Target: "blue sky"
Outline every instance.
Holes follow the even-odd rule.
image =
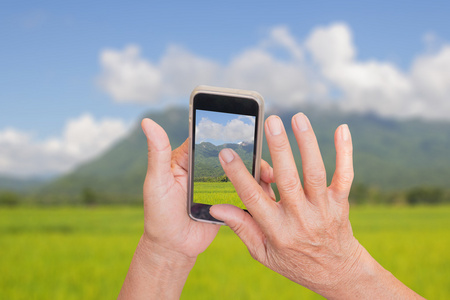
[[[187,105],[189,93],[195,82],[223,85],[243,85],[235,87],[258,89],[271,105],[284,105],[276,99],[286,99],[286,106],[311,101],[327,103],[337,96],[348,110],[363,111],[371,110],[389,117],[417,116],[420,111],[428,118],[444,119],[449,107],[444,101],[450,94],[447,81],[450,38],[449,1],[346,1],[221,1],[152,1],[148,2],[88,1],[67,2],[47,1],[2,1],[0,5],[0,149],[0,173],[24,176],[65,172],[83,161],[101,153],[111,142],[124,135],[132,123],[145,112],[163,108],[167,103]],[[299,77],[299,82],[281,82],[278,87],[277,72]],[[48,162],[48,168],[40,169],[35,161]],[[197,70],[190,82],[185,80],[191,69]],[[415,99],[406,105],[404,100],[392,103],[396,99]],[[22,153],[15,148],[20,146],[30,151]],[[331,53],[321,53],[329,44]],[[327,58],[339,53],[333,62]],[[400,112],[402,107],[411,108],[405,112]],[[361,98],[368,99],[366,103],[359,103]],[[179,70],[185,61],[186,70]]]

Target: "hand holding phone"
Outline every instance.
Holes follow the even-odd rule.
[[[242,90],[203,86],[199,86],[192,92],[190,100],[189,131],[189,151],[188,214],[194,220],[225,225],[222,221],[216,219],[209,214],[209,208],[215,204],[232,204],[244,209],[246,208],[238,196],[232,184],[228,179],[220,164],[218,156],[222,149],[231,148],[240,156],[248,170],[259,183],[262,137],[262,128],[264,112],[264,101],[261,95],[255,92]]]

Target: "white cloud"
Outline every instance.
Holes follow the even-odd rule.
[[[224,125],[214,122],[207,118],[202,118],[198,124],[196,128],[196,143],[206,140],[214,140],[222,142],[230,143],[243,142],[253,142],[254,138],[254,123],[252,119],[252,124],[248,124],[248,119],[246,123],[241,118],[237,118],[232,120],[228,122]]]
[[[123,136],[127,131],[129,126],[120,120],[107,118],[97,121],[89,114],[84,114],[77,118],[69,120],[66,124],[61,136],[39,140],[33,137],[31,133],[21,131],[11,128],[0,130],[0,173],[10,175],[22,177],[56,174],[69,171],[78,164],[94,157],[104,151],[113,143]]]
[[[448,100],[450,96],[450,46],[443,47],[439,52],[417,57],[413,62],[411,72],[403,72],[394,65],[388,62],[381,62],[376,60],[358,61],[356,57],[356,50],[353,41],[350,28],[344,24],[334,24],[330,26],[314,30],[306,41],[306,45],[318,67],[319,71],[330,84],[342,92],[340,104],[343,109],[354,111],[372,111],[384,116],[397,117],[417,117],[449,119],[450,107]]]
[[[140,49],[136,46],[132,45],[127,47],[121,52],[109,49],[102,52],[100,59],[103,71],[99,79],[99,85],[116,100],[119,102],[126,102],[130,100],[137,102],[153,102],[158,100],[161,93],[161,87],[163,83],[161,71],[149,62],[140,57]]]
[[[100,59],[103,73],[99,76],[98,81],[101,88],[111,95],[114,100],[121,102],[154,103],[169,99],[175,99],[189,95],[192,89],[200,82],[207,84],[216,84],[219,82],[216,77],[220,74],[219,65],[209,60],[198,57],[177,46],[171,46],[158,65],[146,60],[140,56],[140,49],[137,45],[127,46],[123,51],[119,51],[108,49],[101,52]]]
[[[442,47],[437,53],[420,56],[414,61],[411,72],[411,80],[414,86],[418,98],[421,99],[424,107],[424,113],[431,118],[444,118],[449,119],[450,111],[450,45]]]
[[[225,77],[225,85],[238,88],[255,90],[262,94],[266,100],[278,105],[285,106],[295,104],[303,103],[315,97],[324,91],[316,84],[310,82],[307,74],[307,70],[298,62],[283,61],[276,58],[267,50],[258,48],[254,48],[244,52],[232,60],[227,68],[223,70]]]
[[[101,52],[100,57],[102,72],[99,77],[100,87],[115,100],[121,102],[156,103],[181,100],[185,101],[194,87],[200,84],[206,84],[256,90],[263,94],[265,98],[277,104],[286,105],[322,98],[326,95],[326,86],[316,80],[314,74],[304,65],[302,48],[290,34],[286,27],[274,27],[268,38],[259,45],[245,50],[236,56],[226,65],[193,54],[179,46],[170,46],[157,64],[141,57],[139,48],[135,46],[128,46],[122,50],[105,50]],[[284,61],[277,58],[274,49],[284,49],[288,56],[288,60]]]
[[[162,75],[164,81],[163,88],[163,93],[165,98],[185,98],[191,93],[192,89],[200,83],[212,85],[220,83],[221,66],[216,62],[196,56],[180,47],[176,46],[170,46],[159,64],[159,69]]]
[[[344,110],[364,112],[371,111],[384,116],[397,117],[416,117],[448,119],[450,102],[450,45],[444,43],[431,33],[425,34],[426,54],[418,55],[412,62],[409,71],[403,71],[391,62],[373,59],[365,60],[358,59],[357,48],[354,43],[351,28],[343,23],[336,23],[328,26],[314,28],[303,42],[296,39],[285,26],[274,27],[269,31],[268,36],[255,46],[244,49],[224,64],[195,55],[180,47],[171,46],[158,62],[153,63],[141,57],[139,50],[136,46],[130,46],[122,50],[106,50],[101,53],[101,61],[103,72],[99,80],[103,89],[118,101],[157,103],[182,100],[185,102],[193,87],[199,84],[207,84],[256,90],[264,96],[268,105],[288,107],[308,103],[326,105],[332,102],[337,104]]]
[[[267,46],[271,46],[284,48],[294,59],[298,61],[302,61],[304,57],[302,46],[298,43],[290,33],[288,27],[284,26],[277,26],[270,31],[269,38],[266,42]]]
[[[364,111],[374,111],[384,115],[394,114],[398,116],[411,115],[414,109],[412,105],[405,106],[402,99],[413,98],[412,87],[408,77],[391,64],[373,60],[364,62],[356,61],[356,52],[349,27],[343,24],[335,24],[331,26],[314,30],[306,41],[306,46],[311,54],[315,63],[317,63],[319,71],[330,84],[342,92],[341,106],[347,110]]]
[[[310,36],[306,41],[306,47],[311,52],[313,57],[319,64],[328,65],[332,65],[349,62],[353,60],[355,56],[355,51],[352,40],[352,36],[349,28],[346,24],[338,23],[328,27],[320,27],[313,30]]]

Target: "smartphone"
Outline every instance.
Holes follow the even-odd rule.
[[[193,91],[190,98],[189,125],[189,154],[188,187],[188,201],[187,206],[189,216],[195,220],[224,225],[223,221],[216,219],[210,215],[209,209],[212,205],[227,203],[246,209],[236,192],[234,187],[225,174],[218,157],[220,151],[225,148],[231,148],[240,156],[248,170],[259,183],[260,176],[260,167],[264,110],[264,101],[261,95],[256,92],[243,90],[203,86],[198,86]]]

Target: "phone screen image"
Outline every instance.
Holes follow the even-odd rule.
[[[256,116],[196,109],[195,112],[195,135],[193,181],[193,202],[212,205],[225,203],[234,205],[244,209],[246,209],[236,192],[232,184],[226,175],[219,161],[219,153],[222,149],[227,148],[233,149],[240,157],[251,174],[253,174],[254,162],[254,152],[255,128]]]
[[[229,148],[237,153],[252,176],[259,182],[259,178],[262,138],[262,126],[264,106],[264,101],[260,95],[255,92],[240,90],[200,86],[193,91],[190,101],[189,142],[188,192],[187,207],[189,216],[196,221],[202,221],[224,225],[223,221],[215,219],[209,212],[211,206],[217,204],[229,204],[234,205],[245,210],[246,208],[237,194],[233,185],[226,175],[220,163],[219,154],[222,149]]]

